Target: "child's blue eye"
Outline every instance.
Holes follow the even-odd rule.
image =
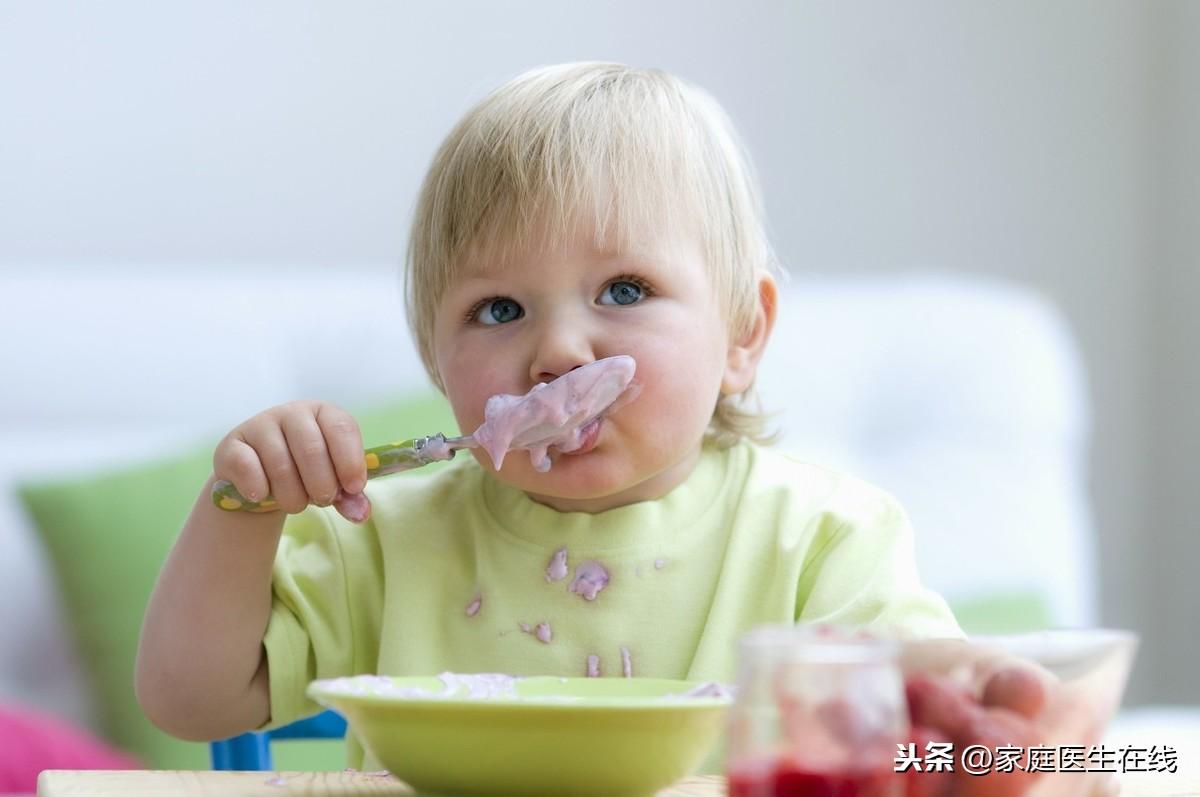
[[[506,298],[495,298],[482,301],[473,309],[470,315],[471,319],[485,325],[493,325],[506,323],[518,319],[524,315],[523,308],[513,300]]]
[[[626,280],[619,280],[610,283],[602,293],[600,298],[601,304],[608,304],[629,305],[638,302],[643,296],[643,288],[638,283]],[[605,298],[610,298],[612,302],[606,302]]]

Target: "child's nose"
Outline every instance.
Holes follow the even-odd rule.
[[[530,376],[534,383],[550,381],[574,369],[592,362],[597,358],[585,341],[560,338],[543,339],[530,367]]]

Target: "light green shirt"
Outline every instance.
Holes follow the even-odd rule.
[[[663,497],[598,513],[558,512],[495,479],[470,456],[461,456],[437,473],[416,472],[369,483],[372,519],[356,527],[329,509],[311,508],[287,520],[275,563],[272,613],[264,640],[269,664],[272,728],[319,710],[303,693],[310,680],[356,674],[427,675],[448,671],[570,676],[587,675],[590,656],[604,677],[636,676],[734,681],[738,638],[755,625],[802,622],[848,625],[906,637],[964,636],[943,599],[920,584],[915,564],[912,532],[904,511],[891,496],[863,481],[754,444],[741,443],[724,450],[706,447],[689,478]],[[351,739],[350,767],[377,768],[361,751]],[[566,574],[551,566],[558,550],[566,549]]]

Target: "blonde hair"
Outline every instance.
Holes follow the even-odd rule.
[[[767,237],[757,179],[750,158],[726,113],[707,92],[658,69],[638,69],[615,63],[581,62],[535,68],[499,87],[470,109],[443,141],[424,180],[416,205],[405,265],[405,297],[408,322],[427,372],[437,387],[444,392],[433,351],[434,310],[472,253],[487,252],[489,262],[503,262],[527,247],[560,248],[581,225],[590,223],[598,248],[615,232],[618,251],[624,252],[651,230],[690,230],[700,238],[715,292],[736,338],[752,328],[758,299],[757,272],[763,268],[785,279]],[[744,437],[767,444],[776,436],[764,433],[766,418],[751,387],[744,394],[719,397],[704,439],[724,448]]]

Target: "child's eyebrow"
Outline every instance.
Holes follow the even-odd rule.
[[[591,258],[599,268],[617,268],[618,264],[624,269],[654,271],[670,267],[673,262],[672,257],[668,254],[650,249],[645,250],[629,250],[622,252],[611,250],[599,250],[591,252]],[[507,265],[497,262],[482,264],[476,261],[463,265],[456,276],[456,283],[502,281],[511,271],[519,269],[520,258],[515,263]]]

